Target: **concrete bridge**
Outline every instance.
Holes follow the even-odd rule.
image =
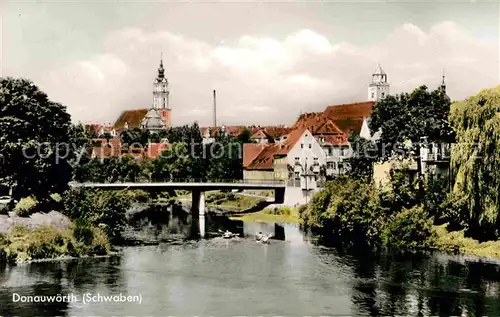
[[[205,191],[222,190],[274,190],[274,204],[280,204],[284,202],[286,185],[285,181],[273,180],[205,180],[186,179],[184,180],[161,181],[143,182],[126,182],[104,183],[77,183],[73,182],[68,185],[74,188],[80,187],[87,188],[91,188],[103,190],[118,190],[123,189],[152,191],[159,190],[188,190],[192,192],[192,208],[193,212],[198,213],[201,217],[205,215]]]

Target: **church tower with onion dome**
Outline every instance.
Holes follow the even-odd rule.
[[[141,128],[154,133],[171,127],[171,108],[169,102],[169,96],[170,94],[168,85],[168,81],[165,75],[165,71],[162,58],[160,60],[160,65],[158,69],[158,73],[153,85],[153,102],[152,106],[147,113],[141,123]]]

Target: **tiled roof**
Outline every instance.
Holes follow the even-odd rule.
[[[227,134],[231,136],[238,136],[246,129],[250,131],[250,133],[251,133],[255,132],[250,127],[242,126],[224,126],[224,129]],[[210,137],[214,137],[218,135],[223,131],[222,126],[219,126],[215,127],[200,127],[200,132],[204,137],[207,130],[208,128],[210,135]]]
[[[260,151],[256,158],[248,165],[246,169],[250,169],[251,170],[255,169],[262,170],[273,170],[273,162],[274,156],[278,154],[281,149],[281,143],[272,143],[270,144],[266,144],[262,151]]]
[[[345,134],[341,134],[343,135],[328,135],[324,136],[320,135],[315,136],[315,138],[320,144],[324,144],[332,146],[336,146],[347,145],[349,144],[348,140]],[[322,139],[323,141],[320,140]]]
[[[352,118],[347,118],[345,119],[338,119],[332,120],[345,134],[349,134],[353,131],[360,133],[364,118],[356,118],[350,119]]]
[[[361,118],[366,118],[371,116],[373,106],[375,103],[375,101],[368,101],[364,102],[346,104],[329,106],[324,110],[323,115],[328,118],[332,119]]]
[[[244,144],[243,145],[243,167],[245,168],[249,166],[252,162],[267,145],[268,144],[260,143],[246,143]]]
[[[301,114],[292,127],[292,129],[302,128],[306,128],[313,132],[326,122],[326,118],[323,116],[321,112],[317,112],[319,113],[307,113]]]
[[[129,128],[139,128],[141,123],[141,122],[147,113],[149,109],[137,109],[133,110],[127,110],[122,112],[122,113],[113,126],[117,129],[122,129],[127,121]]]
[[[309,131],[308,129],[304,128],[299,128],[292,130],[290,133],[285,136],[287,138],[282,142],[277,143],[280,147],[280,148],[277,154],[284,154],[282,155],[288,154],[288,153],[295,145],[300,139],[304,133],[304,132]]]
[[[263,127],[251,128],[256,131],[254,131],[254,135],[251,135],[253,139],[255,134],[257,136],[254,138],[260,138],[256,134],[262,131],[268,138],[277,139],[286,134],[291,133],[289,132],[293,130],[290,128],[288,128],[284,126],[269,126],[267,127]]]
[[[299,128],[293,130],[286,135],[286,139],[284,141],[275,143],[253,144],[244,144],[244,154],[243,165],[245,169],[250,170],[258,169],[261,170],[273,170],[273,160],[276,155],[287,155],[291,149],[295,146],[305,132],[310,132],[305,128]]]
[[[265,131],[266,130],[261,129],[256,132],[252,134],[251,139],[266,139],[270,138],[270,134],[269,136]]]
[[[372,108],[375,103],[374,101],[366,101],[357,103],[329,106],[322,112],[301,114],[293,126],[294,128],[305,127],[309,129],[314,135],[322,134],[326,135],[331,134],[348,134],[352,131],[360,132],[362,125],[364,119],[370,117],[372,112]]]

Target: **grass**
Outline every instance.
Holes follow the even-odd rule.
[[[265,209],[258,212],[241,215],[234,215],[230,218],[234,220],[241,220],[245,222],[260,222],[271,223],[275,222],[290,223],[299,223],[299,217],[297,208],[291,208],[283,207],[276,209]]]
[[[243,191],[245,194],[249,194],[258,196],[269,197],[273,197],[274,195],[274,191],[272,190],[245,190]]]
[[[8,234],[0,234],[0,262],[17,263],[41,259],[54,259],[68,257],[79,257],[93,255],[107,255],[110,251],[110,244],[108,238],[101,230],[81,222],[77,222],[72,224],[70,228],[66,229],[58,229],[47,226],[38,228],[34,230],[21,226],[14,227]]]
[[[447,232],[446,225],[435,226],[436,239],[435,243],[438,249],[439,250],[445,252],[457,252],[468,255],[472,255],[480,257],[500,258],[500,241],[489,241],[481,243],[473,239],[464,237],[464,231]]]
[[[206,202],[207,206],[214,206],[233,209],[238,210],[245,210],[253,207],[257,205],[262,200],[258,198],[254,197],[244,196],[231,193],[215,192],[217,193],[211,193],[207,194],[206,198]]]

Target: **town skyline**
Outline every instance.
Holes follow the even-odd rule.
[[[301,112],[320,111],[329,105],[366,101],[372,73],[379,63],[386,71],[392,94],[410,91],[423,83],[433,90],[440,85],[444,68],[450,99],[457,100],[472,95],[482,88],[498,85],[498,6],[490,3],[430,3],[358,4],[333,3],[313,4],[289,3],[217,3],[194,3],[190,5],[175,2],[154,4],[120,3],[9,3],[3,10],[2,76],[27,77],[46,91],[51,99],[66,105],[74,121],[105,123],[113,123],[122,111],[152,107],[152,87],[162,52],[171,95],[172,125],[189,124],[197,120],[201,126],[211,126],[213,109],[212,90],[217,90],[217,124],[236,125],[291,125]],[[118,18],[106,24],[106,15],[115,10]],[[361,4],[364,8],[359,17],[354,14]],[[85,17],[93,17],[93,26],[85,22]],[[435,16],[431,18],[428,10],[434,10]],[[26,54],[36,49],[38,54]],[[38,22],[38,28],[29,27]]]

